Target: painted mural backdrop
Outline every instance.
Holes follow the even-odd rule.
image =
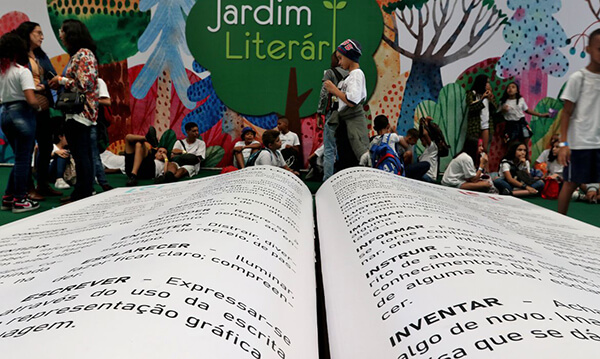
[[[584,48],[587,34],[600,25],[600,2],[582,0],[545,0],[202,0],[24,0],[0,3],[0,34],[10,31],[26,20],[40,23],[45,34],[43,47],[60,73],[69,60],[58,40],[58,29],[65,18],[76,18],[86,23],[98,44],[101,77],[107,82],[112,99],[113,124],[109,128],[112,151],[123,150],[123,137],[128,133],[144,134],[151,125],[161,134],[172,129],[179,138],[186,136],[183,129],[186,122],[196,122],[208,147],[207,166],[224,166],[232,163],[232,149],[244,126],[252,126],[260,136],[264,130],[275,127],[279,114],[292,119],[294,131],[300,133],[305,158],[322,143],[322,132],[316,125],[315,113],[322,72],[329,67],[329,58],[335,46],[345,38],[357,38],[364,48],[361,65],[367,76],[370,97],[365,109],[369,120],[380,114],[386,114],[401,135],[423,115],[431,115],[446,134],[453,155],[463,146],[465,129],[465,94],[478,74],[488,74],[497,100],[511,81],[517,81],[529,106],[539,112],[559,112],[563,107],[557,96],[568,75],[586,64]],[[534,133],[531,152],[533,159],[544,149],[550,136],[559,130],[558,115],[551,118],[528,118]],[[495,125],[491,151],[492,165],[498,162],[503,150],[502,124],[499,120]],[[12,162],[13,155],[0,131],[0,162]],[[442,161],[442,170],[448,162],[447,158]]]

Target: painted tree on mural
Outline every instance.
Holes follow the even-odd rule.
[[[138,52],[135,43],[150,20],[150,15],[138,11],[139,0],[86,1],[76,1],[46,0],[49,18],[56,37],[63,21],[67,19],[77,19],[85,23],[96,42],[100,74],[107,84],[112,100],[113,123],[109,128],[110,139],[121,139],[132,130],[128,125],[130,121],[128,67],[127,59]]]
[[[138,42],[139,52],[146,52],[156,41],[156,46],[153,50],[142,70],[132,85],[131,92],[134,97],[140,99],[144,98],[156,80],[158,80],[158,85],[155,125],[159,134],[168,129],[170,125],[171,88],[173,84],[180,101],[188,108],[193,109],[196,104],[187,98],[187,90],[190,85],[182,58],[182,54],[191,55],[186,43],[185,30],[186,17],[195,3],[195,0],[140,0],[140,11],[149,11],[156,5],[154,15]]]
[[[446,65],[470,56],[486,44],[507,20],[507,16],[497,8],[494,0],[404,0],[392,2],[382,8],[386,12],[394,15],[397,20],[390,29],[395,34],[394,38],[383,36],[384,41],[402,55],[412,60],[412,66],[404,95],[401,112],[401,117],[398,121],[397,131],[402,132],[413,127],[416,105],[425,100],[436,100],[442,87],[441,68]],[[403,25],[415,46],[410,50],[403,39],[399,39],[399,30],[396,23]],[[428,43],[428,33],[432,33]],[[459,41],[465,41],[461,47]]]
[[[506,5],[515,12],[503,31],[503,37],[510,45],[497,64],[496,71],[502,78],[514,77],[519,84],[521,94],[532,108],[547,95],[548,75],[559,77],[563,76],[567,71],[569,62],[565,56],[561,53],[560,48],[567,45],[567,37],[565,32],[553,15],[561,9],[561,0],[509,0]]]
[[[331,56],[337,45],[333,41],[341,41],[340,36],[357,39],[362,46],[363,54],[360,64],[367,79],[368,93],[372,92],[376,82],[377,74],[372,55],[379,46],[382,28],[381,11],[376,1],[325,1],[319,0],[303,1],[302,6],[286,5],[265,1],[255,8],[242,0],[231,0],[225,8],[216,1],[198,1],[188,16],[186,30],[188,45],[195,59],[211,72],[211,81],[218,96],[231,110],[255,116],[275,113],[286,116],[290,122],[290,130],[301,134],[301,119],[316,112],[323,71],[331,66]],[[251,8],[246,15],[239,9]]]
[[[580,43],[581,49],[578,55],[582,58],[586,58],[586,45],[587,47],[586,39],[591,28],[596,25],[600,22],[600,0],[584,0],[588,5],[589,9],[596,20],[590,24],[580,33],[574,35],[567,39],[567,44],[571,46],[568,52],[572,55],[575,55],[577,52],[577,47]]]

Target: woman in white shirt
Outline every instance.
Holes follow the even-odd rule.
[[[14,33],[7,33],[0,38],[0,100],[2,104],[2,111],[0,119],[2,130],[15,155],[14,165],[9,176],[5,193],[2,198],[2,210],[10,210],[14,213],[19,213],[37,209],[40,204],[27,198],[27,180],[30,175],[30,164],[34,146],[36,125],[35,111],[40,109],[34,94],[35,86],[32,74],[26,67],[28,60],[28,50],[24,41]]]
[[[488,192],[492,186],[488,180],[482,180],[482,176],[486,170],[488,163],[487,155],[483,151],[483,143],[473,136],[466,139],[462,150],[449,164],[443,176],[441,183],[443,185],[468,190],[484,192]]]

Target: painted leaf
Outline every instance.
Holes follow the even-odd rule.
[[[337,2],[336,9],[339,10],[340,10],[346,7],[347,3],[346,1],[342,1],[338,3]]]
[[[323,1],[323,5],[326,7],[324,8],[331,9],[329,10],[333,9],[333,4],[329,1]]]
[[[206,159],[202,162],[202,166],[205,167],[216,167],[218,163],[222,160],[225,154],[225,150],[221,147],[219,146],[212,146],[207,148],[206,153]]]
[[[551,108],[559,113],[553,118],[542,118],[533,116],[530,125],[533,132],[532,140],[531,157],[532,161],[534,161],[546,147],[551,136],[559,131],[560,117],[560,112],[563,108],[563,104],[562,101],[548,97],[541,100],[535,108],[535,111],[541,113],[547,113]]]
[[[444,171],[451,160],[462,148],[466,134],[466,116],[467,112],[466,99],[466,93],[459,84],[452,83],[445,86],[440,93],[437,106],[436,116],[433,121],[437,122],[445,136],[447,143],[451,146],[449,156],[440,159],[440,171]]]

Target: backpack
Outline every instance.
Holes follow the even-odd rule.
[[[404,165],[403,161],[398,156],[396,152],[389,144],[389,134],[387,137],[387,141],[383,142],[384,135],[382,135],[379,142],[372,145],[370,149],[370,154],[372,162],[372,167],[388,172],[403,176],[405,176]]]
[[[435,123],[431,121],[427,121],[426,125],[431,139],[436,145],[438,149],[438,153],[439,157],[445,157],[449,155],[449,151],[450,147],[446,141],[444,135],[439,126]]]
[[[245,168],[246,167],[254,166],[259,156],[259,154],[266,148],[262,148],[257,151],[251,154],[248,158],[245,164]]]

